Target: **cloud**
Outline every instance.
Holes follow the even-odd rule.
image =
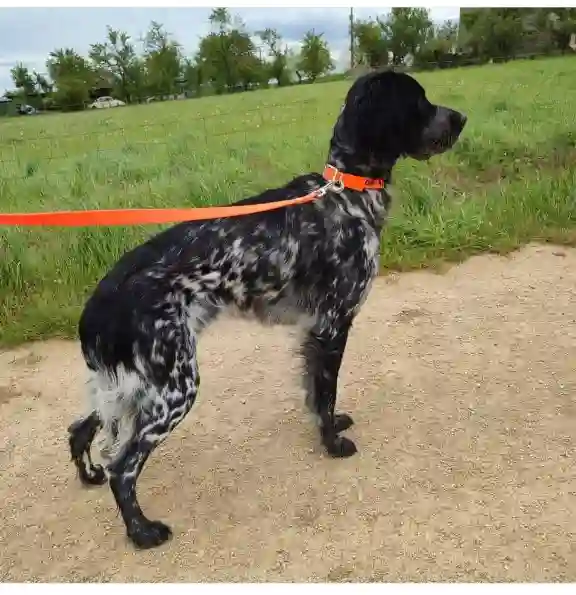
[[[86,55],[90,45],[104,39],[107,25],[126,31],[137,41],[144,34],[152,20],[162,23],[169,32],[178,39],[187,54],[192,55],[197,47],[198,39],[209,30],[208,18],[211,8],[182,8],[0,8],[0,92],[12,87],[10,69],[19,62],[32,69],[42,72],[46,71],[46,60],[50,51],[62,47],[71,47]],[[348,40],[348,8],[245,8],[232,11],[241,17],[251,32],[269,27],[276,28],[289,45],[296,44],[308,29],[323,33],[331,48],[335,59],[342,67],[345,63]],[[431,13],[435,20],[458,19],[458,8],[432,8]],[[359,8],[354,10],[357,18],[364,18],[385,12],[389,9]]]

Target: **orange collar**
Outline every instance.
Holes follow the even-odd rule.
[[[363,191],[369,189],[380,189],[384,188],[384,180],[380,178],[367,178],[345,173],[340,171],[332,165],[326,165],[322,176],[329,182],[335,183],[336,187],[341,189],[345,188],[358,191]]]

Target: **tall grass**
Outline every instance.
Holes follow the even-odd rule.
[[[349,83],[339,82],[194,100],[74,114],[23,118],[0,122],[0,210],[19,211],[148,206],[187,206],[227,203],[285,181],[300,172],[322,169],[330,133]],[[431,100],[463,110],[470,117],[465,132],[454,150],[427,163],[403,161],[395,171],[396,200],[390,222],[382,238],[382,269],[408,270],[485,251],[506,252],[532,240],[572,243],[576,237],[576,58],[564,58],[419,74]],[[0,229],[0,345],[51,336],[73,336],[79,312],[87,293],[119,256],[159,228],[25,229]]]

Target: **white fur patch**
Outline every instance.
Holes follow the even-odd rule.
[[[88,398],[91,409],[97,411],[103,426],[98,438],[97,444],[102,458],[107,462],[113,460],[132,437],[134,433],[134,424],[140,410],[148,405],[154,399],[150,393],[151,388],[146,386],[138,374],[126,371],[122,365],[117,367],[117,379],[112,378],[101,371],[91,372],[87,383],[88,389]],[[117,430],[116,436],[114,430],[115,426]]]

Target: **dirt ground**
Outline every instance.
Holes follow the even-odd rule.
[[[127,541],[108,486],[85,490],[77,481],[67,451],[65,426],[82,410],[83,368],[77,343],[55,341],[0,353],[0,580],[13,581],[576,581],[576,468],[574,460],[576,441],[576,249],[532,246],[509,257],[476,257],[442,275],[416,273],[385,278],[378,281],[352,333],[341,377],[339,409],[351,413],[357,424],[347,432],[361,451],[349,460],[332,460],[322,455],[312,422],[304,412],[294,356],[295,337],[290,330],[224,320],[213,326],[201,340],[202,391],[198,406],[149,461],[138,487],[144,512],[173,526],[174,539],[160,548],[139,553]]]

